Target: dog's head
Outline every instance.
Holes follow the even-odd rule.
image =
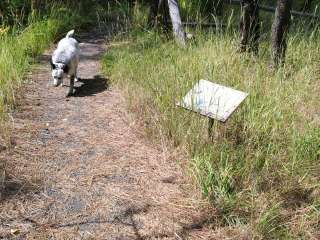
[[[59,86],[62,82],[64,75],[68,73],[69,70],[68,65],[60,63],[58,63],[54,64],[51,59],[50,62],[52,71],[53,83],[54,86]]]

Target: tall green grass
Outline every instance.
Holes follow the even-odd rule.
[[[315,31],[311,34],[298,33],[290,36],[286,66],[276,71],[271,71],[269,67],[270,62],[269,45],[263,42],[260,57],[237,54],[237,35],[233,33],[213,34],[197,34],[196,41],[185,49],[179,48],[172,42],[165,41],[155,32],[139,32],[125,39],[118,39],[105,58],[105,69],[113,81],[127,93],[129,106],[145,124],[147,131],[156,139],[166,142],[171,142],[173,146],[187,149],[191,175],[198,185],[204,195],[220,212],[221,226],[230,226],[248,229],[255,239],[309,239],[320,235],[320,214],[320,135],[319,102],[320,84],[319,79],[320,31]],[[207,139],[207,119],[190,112],[177,108],[175,105],[198,80],[202,78],[250,93],[244,103],[234,114],[226,124],[215,123],[213,130],[216,136],[212,142]]]

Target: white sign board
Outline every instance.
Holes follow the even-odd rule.
[[[178,105],[189,110],[194,111],[200,114],[220,121],[225,122],[241,103],[249,94],[236,90],[217,84],[210,82],[206,80],[200,80],[187,94],[183,99]]]

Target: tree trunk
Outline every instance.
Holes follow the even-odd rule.
[[[149,26],[154,27],[158,26],[158,22],[160,22],[163,28],[166,32],[169,30],[168,11],[169,8],[169,14],[171,19],[173,31],[175,37],[180,44],[185,45],[186,43],[186,35],[183,29],[180,13],[178,0],[152,0],[150,3],[150,11],[148,19],[148,22]]]
[[[275,14],[275,18],[272,27],[272,50],[273,62],[275,66],[276,67],[284,63],[285,55],[286,50],[287,46],[286,38],[289,30],[291,17],[291,13],[290,12],[292,8],[292,4],[293,0],[278,0],[277,2],[277,6]]]
[[[258,52],[260,33],[260,26],[259,13],[258,0],[241,0],[240,5],[241,3],[241,8],[240,31],[240,51],[243,52],[247,51],[252,51],[257,54]]]
[[[185,44],[186,46],[186,34],[183,28],[181,19],[180,14],[179,5],[178,0],[168,0],[168,3],[169,11],[171,19],[173,30],[175,36],[177,41],[184,46]]]

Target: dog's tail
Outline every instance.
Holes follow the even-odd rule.
[[[75,31],[73,30],[72,30],[68,32],[66,36],[66,38],[72,37],[73,36]]]

